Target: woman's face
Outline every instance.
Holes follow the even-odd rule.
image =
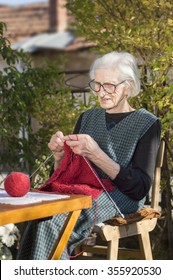
[[[115,71],[114,71],[107,69],[97,69],[95,73],[95,77],[94,81],[99,83],[103,85],[103,87],[101,86],[99,91],[97,93],[98,99],[101,107],[105,109],[109,113],[114,113],[127,111],[127,108],[129,105],[127,101],[127,97],[128,93],[127,92],[127,88],[125,85],[125,81],[118,79],[115,75]],[[110,92],[112,92],[112,87],[114,90],[112,94],[111,94],[105,91],[108,90],[108,92],[110,87]],[[97,84],[95,86],[97,91],[99,88],[99,84],[95,83]],[[117,85],[117,87],[113,87],[109,84]],[[102,84],[106,84],[105,86]]]

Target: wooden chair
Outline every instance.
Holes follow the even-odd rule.
[[[90,245],[82,245],[79,251],[81,250],[83,251],[86,259],[88,254],[88,258],[94,258],[94,255],[100,256],[105,255],[104,259],[115,260],[119,258],[138,259],[152,260],[152,253],[149,234],[155,227],[157,223],[157,216],[149,219],[144,219],[132,223],[128,223],[123,225],[113,226],[106,222],[106,223],[97,224],[94,228],[93,233],[99,235],[106,245],[96,245],[98,244]],[[157,210],[158,212],[159,200],[159,196],[161,173],[161,169],[163,161],[164,152],[165,144],[162,139],[158,152],[156,162],[156,166],[154,175],[154,179],[151,191],[151,202],[150,209]],[[119,239],[129,237],[131,236],[138,236],[139,244],[139,249],[131,249],[119,248]],[[100,259],[96,257],[95,259]]]

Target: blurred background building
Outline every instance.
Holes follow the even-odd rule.
[[[6,23],[7,27],[6,36],[11,43],[13,48],[17,50],[23,49],[25,51],[30,53],[33,61],[33,65],[37,66],[41,66],[45,60],[60,61],[59,59],[60,55],[64,54],[66,58],[66,64],[61,66],[63,71],[78,71],[88,69],[95,58],[96,54],[93,50],[94,45],[92,42],[88,42],[82,37],[76,37],[71,26],[75,19],[73,17],[65,7],[66,0],[48,0],[41,3],[39,0],[34,3],[22,5],[4,5],[0,4],[0,21]],[[86,83],[85,75],[82,75],[82,79],[77,79],[79,84],[85,85]],[[1,67],[3,63],[1,60]]]

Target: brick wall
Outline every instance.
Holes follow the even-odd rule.
[[[63,8],[64,3],[65,5],[66,0],[49,0],[46,2],[40,2],[32,4],[16,6],[8,6],[0,5],[0,21],[7,23],[7,30],[6,35],[11,43],[20,41],[26,38],[39,33],[48,32],[53,32],[62,31],[66,29],[71,18],[67,13],[66,9]]]

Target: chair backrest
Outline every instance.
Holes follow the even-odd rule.
[[[157,210],[158,210],[159,200],[160,183],[161,177],[161,168],[163,164],[163,160],[165,147],[165,143],[164,140],[161,140],[161,141],[157,154],[155,170],[153,183],[152,186],[151,203],[151,207]]]

